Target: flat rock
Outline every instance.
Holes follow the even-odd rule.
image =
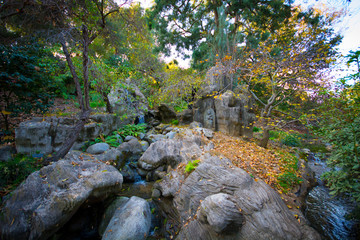
[[[86,152],[92,154],[99,154],[103,153],[109,149],[111,147],[106,143],[97,143],[93,145],[92,145],[87,148]]]

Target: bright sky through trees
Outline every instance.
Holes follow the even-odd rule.
[[[340,32],[344,37],[342,42],[339,46],[339,50],[343,55],[347,55],[350,50],[356,50],[360,45],[360,33],[358,24],[360,23],[360,0],[354,0],[350,3],[346,3],[346,1],[332,0],[296,0],[295,3],[296,5],[300,4],[304,7],[308,6],[311,7],[320,7],[333,8],[337,9],[344,8],[347,12],[347,14],[342,21],[338,23],[335,27],[336,31]],[[176,56],[175,49],[172,56],[165,58],[165,62],[169,62],[175,58],[179,63],[180,67],[186,68],[190,67],[190,59],[184,60]],[[139,2],[143,8],[149,8],[154,4],[154,0],[136,0],[133,2]]]

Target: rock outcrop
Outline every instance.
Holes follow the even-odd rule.
[[[174,171],[164,177],[162,181],[158,182],[153,186],[162,194],[163,203],[171,201],[166,207],[161,207],[169,219],[168,224],[178,225],[173,228],[179,230],[176,239],[270,239],[320,239],[317,232],[305,224],[301,225],[288,209],[277,193],[261,180],[256,181],[243,170],[234,166],[228,159],[223,159],[207,154],[202,157],[199,166],[184,180],[184,174]]]
[[[34,239],[47,239],[63,226],[76,212],[84,203],[103,201],[109,196],[121,190],[123,177],[115,167],[108,165],[96,160],[91,156],[78,152],[70,152],[64,159],[45,167],[40,170],[33,173],[8,197],[3,206],[2,213],[0,217],[0,225],[1,239],[13,240]]]
[[[49,118],[34,118],[30,121],[20,123],[19,127],[15,129],[15,138],[16,148],[18,153],[31,154],[35,153],[48,154],[59,150],[64,142],[66,142],[68,135],[73,131],[73,127],[77,119],[67,118],[61,118],[51,117]],[[82,144],[86,141],[92,140],[98,137],[101,134],[108,135],[120,127],[129,123],[129,120],[122,120],[117,116],[110,114],[98,114],[90,116],[90,122],[85,125],[73,147],[73,149],[77,150],[81,148]]]
[[[224,94],[213,97],[214,96],[206,96],[198,100],[194,105],[194,121],[200,122],[205,128],[211,129],[217,131],[221,131],[232,136],[243,136],[252,137],[252,124],[255,119],[255,116],[252,112],[252,102],[250,99],[249,101],[250,95],[246,93],[236,94],[228,89]]]

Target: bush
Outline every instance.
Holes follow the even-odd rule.
[[[0,45],[0,90],[1,113],[7,130],[9,129],[9,118],[17,116],[19,113],[42,112],[46,112],[52,104],[51,98],[52,99],[55,86],[53,82],[49,71],[51,70],[46,61],[51,61],[49,60],[51,54],[48,49],[35,43],[23,46],[19,46],[15,44],[11,46]]]
[[[30,156],[25,155],[21,154],[16,154],[11,160],[4,162],[0,162],[0,191],[11,190],[18,186],[25,178],[33,172],[39,170],[42,166],[42,159],[37,159]]]
[[[261,128],[254,126],[253,128],[253,132],[260,132],[261,130]]]
[[[115,132],[118,134],[122,137],[124,138],[127,136],[133,136],[137,137],[140,133],[145,133],[146,131],[147,124],[143,123],[141,124],[136,124],[138,125],[132,124],[130,124],[126,125]]]
[[[286,192],[295,186],[303,181],[301,177],[298,176],[298,159],[297,157],[289,153],[285,155],[282,155],[281,161],[282,163],[283,173],[277,176],[278,183],[283,190],[285,192]]]
[[[282,144],[292,147],[296,147],[300,146],[301,142],[297,136],[298,135],[292,134],[287,134],[281,141]]]

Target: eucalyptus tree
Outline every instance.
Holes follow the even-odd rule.
[[[162,51],[166,54],[170,54],[170,45],[174,45],[179,52],[188,49],[193,50],[193,66],[197,67],[201,67],[200,61],[207,62],[208,65],[213,64],[216,54],[222,57],[228,54],[235,49],[237,45],[243,42],[253,43],[268,36],[268,34],[278,28],[282,22],[286,21],[291,15],[291,5],[293,1],[277,0],[270,1],[264,0],[247,0],[243,1],[233,0],[199,0],[195,1],[185,0],[156,0],[154,6],[149,13],[149,26],[157,32],[158,51]],[[250,29],[250,22],[252,26]]]

